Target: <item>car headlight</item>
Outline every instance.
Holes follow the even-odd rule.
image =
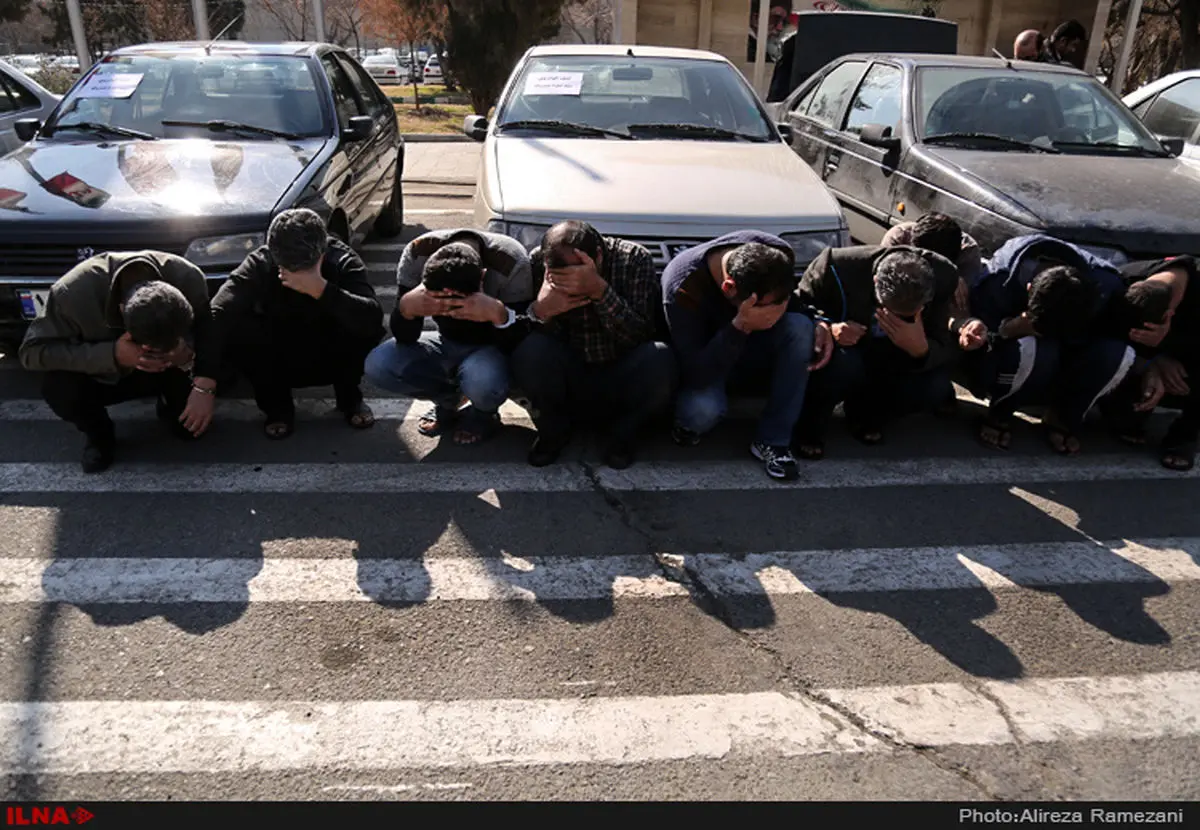
[[[516,240],[527,250],[531,251],[539,246],[545,233],[549,230],[549,226],[517,223],[509,223],[499,220],[491,220],[486,227],[489,232],[506,235]]]
[[[198,239],[191,242],[184,257],[197,266],[239,265],[249,254],[263,245],[265,241],[265,234],[255,233]]]
[[[805,267],[827,248],[834,247],[843,247],[849,244],[848,232],[842,230],[811,233],[785,234],[780,237],[791,246],[794,252],[797,270]]]

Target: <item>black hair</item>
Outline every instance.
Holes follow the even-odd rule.
[[[1076,20],[1069,20],[1059,25],[1052,34],[1050,39],[1052,43],[1056,43],[1067,40],[1087,40],[1087,32],[1083,24]]]
[[[328,233],[325,223],[318,214],[308,209],[299,208],[282,211],[272,222],[267,233],[267,244],[271,255],[277,265],[287,271],[298,271],[314,267],[328,248]]]
[[[604,239],[596,229],[586,222],[572,220],[559,223],[550,228],[543,237],[541,244],[542,261],[547,268],[563,267],[563,264],[555,253],[567,249],[574,249],[586,253],[591,259],[599,264],[603,258],[604,250]]]
[[[911,246],[938,253],[953,263],[957,263],[962,252],[963,234],[960,226],[953,218],[941,213],[932,212],[923,215],[916,222],[912,233]]]
[[[901,250],[886,254],[879,259],[874,270],[874,284],[876,300],[887,309],[903,309],[906,314],[922,308],[933,300],[936,288],[934,269],[928,260],[917,252]]]
[[[1147,324],[1163,324],[1170,308],[1173,292],[1168,284],[1155,280],[1143,280],[1135,283],[1127,288],[1121,300],[1121,304],[1129,328],[1140,328]]]
[[[426,289],[432,291],[450,291],[465,295],[469,295],[478,292],[482,286],[483,271],[479,254],[470,246],[460,243],[451,243],[440,248],[429,257],[424,266],[422,281]]]
[[[793,0],[768,0],[768,8],[784,7],[789,14],[793,11]],[[758,14],[760,10],[760,0],[751,0],[751,14]]]
[[[757,295],[759,302],[782,299],[796,287],[794,255],[790,248],[786,253],[780,249],[759,243],[746,243],[734,249],[725,262],[725,271],[737,288],[736,302],[741,303],[753,294]]]
[[[173,350],[193,326],[194,312],[189,302],[179,289],[162,281],[147,281],[134,286],[127,295],[122,314],[127,332],[135,343],[158,351],[167,352]]]
[[[1056,265],[1042,271],[1031,281],[1028,297],[1027,312],[1034,329],[1040,336],[1053,337],[1075,337],[1081,335],[1095,315],[1096,296],[1093,286],[1085,280],[1076,268],[1064,265]]]

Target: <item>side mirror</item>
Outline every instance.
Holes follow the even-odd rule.
[[[488,121],[485,117],[477,115],[471,115],[464,118],[463,131],[466,136],[476,141],[483,141],[486,137],[489,126]]]
[[[893,135],[892,127],[878,124],[868,124],[863,126],[860,135],[860,140],[865,144],[891,151],[899,148],[901,143],[900,138]]]
[[[27,142],[33,139],[42,126],[42,121],[34,118],[27,118],[25,119],[20,119],[14,122],[14,131],[17,137],[23,142]]]
[[[343,132],[343,137],[349,141],[361,141],[367,139],[371,134],[374,128],[374,120],[369,116],[357,116],[350,119],[348,127]]]
[[[778,123],[776,126],[783,140],[790,145],[793,141],[794,135],[793,131],[790,125],[785,123]]]
[[[1183,138],[1158,136],[1164,150],[1174,157],[1178,157],[1183,154],[1185,147],[1185,141]]]

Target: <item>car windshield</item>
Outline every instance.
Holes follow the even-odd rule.
[[[700,139],[713,138],[708,133],[722,132],[765,141],[774,135],[773,128],[748,85],[734,69],[724,62],[678,58],[653,58],[595,55],[543,56],[529,60],[496,117],[500,129],[510,122],[561,122],[619,132],[628,132],[630,125],[688,126],[700,129],[653,133],[653,138]]]
[[[190,52],[181,54],[164,53],[108,57],[64,99],[52,121],[47,126],[50,133],[69,129],[72,125],[99,124],[137,132],[160,138],[211,136],[228,140],[229,134],[212,133],[202,127],[185,127],[162,122],[230,122],[308,138],[329,134],[327,117],[309,61],[301,57],[233,55],[207,55]],[[268,134],[246,132],[237,137],[271,140]]]
[[[1020,72],[1004,68],[989,69],[942,67],[928,67],[917,70],[917,132],[922,141],[996,138],[995,149],[1020,149],[1019,144],[1039,146],[1072,153],[1132,152],[1163,155],[1163,147],[1126,107],[1093,78],[1062,72]]]

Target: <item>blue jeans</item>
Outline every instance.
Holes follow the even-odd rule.
[[[673,351],[663,342],[646,342],[634,348],[617,360],[604,364],[589,364],[563,341],[540,332],[534,332],[526,337],[514,352],[512,360],[514,378],[522,393],[529,398],[539,436],[552,443],[565,440],[576,422],[590,421],[606,429],[611,440],[633,441],[647,421],[667,408],[676,383],[677,365]]]
[[[1116,391],[1133,365],[1134,351],[1122,341],[1097,339],[1081,343],[1067,343],[1046,338],[1026,337],[1013,341],[1005,341],[992,351],[978,356],[975,365],[973,393],[989,400],[989,411],[994,417],[1007,418],[1020,408],[1030,405],[1049,405],[1065,428],[1075,431],[1082,426],[1088,413],[1100,400]]]
[[[809,377],[808,367],[813,358],[814,324],[806,315],[787,312],[773,328],[748,335],[744,351],[726,379],[707,388],[686,388],[681,390],[676,404],[675,425],[698,434],[709,433],[724,417],[728,408],[728,391],[751,393],[766,391],[768,401],[758,423],[756,440],[770,446],[787,446],[791,444],[793,431],[803,409]]]
[[[434,402],[438,407],[456,409],[460,395],[466,397],[477,411],[486,414],[496,413],[509,395],[509,375],[508,362],[504,354],[494,346],[469,345],[442,338],[439,332],[424,332],[416,343],[401,344],[391,339],[375,348],[366,359],[365,375],[377,386],[388,391]]]

